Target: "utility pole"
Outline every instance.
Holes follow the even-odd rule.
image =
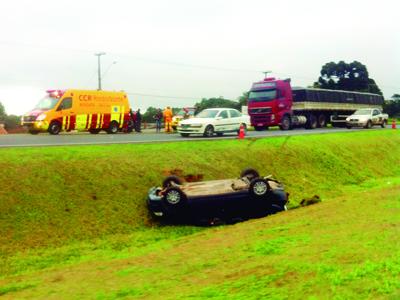
[[[272,73],[272,71],[266,71],[262,72],[264,74],[264,78],[267,78],[268,73]]]
[[[107,54],[104,52],[98,52],[100,53],[95,53],[95,56],[99,57],[98,58],[98,90],[101,90],[101,71],[100,56]]]

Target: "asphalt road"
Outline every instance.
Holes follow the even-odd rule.
[[[16,134],[0,135],[0,148],[11,147],[24,147],[47,146],[74,145],[88,145],[111,144],[151,143],[160,142],[185,141],[213,140],[224,139],[237,139],[237,134],[226,134],[222,137],[205,138],[201,136],[192,136],[184,138],[177,134],[155,133],[155,129],[148,129],[141,133],[129,133],[131,134],[120,133],[112,135],[104,133],[94,135],[87,133],[78,133],[74,132],[68,133],[62,133],[56,136],[45,133],[36,135],[26,134]],[[350,129],[340,128],[324,128],[322,129],[307,130],[303,129],[296,129],[288,131],[275,130],[261,131],[248,131],[245,138],[254,138],[278,136],[289,136],[311,134],[325,134],[337,132],[349,132],[368,129]],[[385,129],[378,127],[373,128],[377,130],[387,130],[390,126]]]

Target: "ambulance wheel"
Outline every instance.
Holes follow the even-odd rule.
[[[118,123],[116,121],[112,121],[109,126],[107,130],[107,133],[110,134],[114,134],[118,132]]]
[[[59,122],[55,121],[54,121],[50,123],[48,130],[49,133],[53,135],[58,135],[60,133],[61,129],[61,124]]]
[[[102,130],[100,129],[89,129],[89,132],[92,134],[97,134]]]

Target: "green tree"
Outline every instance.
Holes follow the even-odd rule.
[[[369,74],[366,66],[358,61],[354,61],[351,63],[347,63],[343,61],[339,61],[338,63],[332,62],[327,63],[322,67],[318,81],[314,83],[314,87],[326,89],[333,89],[353,91],[368,92],[382,95],[381,91],[373,79],[369,78]]]
[[[143,115],[142,120],[144,122],[150,123],[154,123],[155,122],[153,117],[157,112],[157,108],[153,107],[149,106],[146,111]]]
[[[5,120],[6,116],[5,108],[4,107],[2,103],[0,101],[0,122]]]
[[[18,116],[14,115],[7,115],[4,121],[6,131],[7,130],[14,129],[20,127],[20,123],[21,123],[20,119],[22,119]]]
[[[383,111],[392,117],[400,117],[400,94],[394,94],[391,98],[391,100],[385,100],[383,106]]]
[[[243,106],[247,106],[248,102],[248,98],[250,93],[248,90],[247,92],[243,92],[243,93],[238,99],[238,101],[240,105],[240,107]]]
[[[241,104],[237,101],[229,100],[222,97],[217,97],[219,98],[207,98],[209,99],[203,98],[200,102],[195,104],[196,109],[196,113],[208,108],[216,108],[220,107],[233,108],[240,110],[241,110]]]

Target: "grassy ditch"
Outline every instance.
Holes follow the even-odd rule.
[[[126,235],[124,248],[91,249],[92,260],[71,263],[67,266],[57,265],[50,261],[46,270],[27,273],[17,276],[0,277],[0,295],[7,299],[96,299],[100,300],[119,299],[397,299],[400,295],[400,235],[400,181],[398,177],[366,181],[364,187],[347,186],[345,194],[312,206],[291,210],[275,215],[234,225],[207,229],[182,238],[157,239],[161,232],[147,232],[147,240],[151,244],[138,246],[133,234]],[[51,257],[49,250],[37,256],[36,264]],[[63,254],[80,252],[72,244],[64,247]],[[171,233],[181,227],[168,228]]]
[[[378,178],[400,176],[400,135],[395,131],[371,131],[351,133],[239,140],[187,142],[138,145],[122,145],[5,149],[0,150],[0,239],[0,257],[5,263],[1,265],[0,274],[12,274],[32,269],[45,268],[60,262],[82,260],[94,250],[104,249],[108,250],[123,249],[136,243],[136,251],[146,246],[153,247],[154,243],[189,235],[204,229],[189,227],[158,227],[148,216],[145,201],[148,188],[161,183],[165,171],[180,168],[186,174],[203,174],[205,180],[236,177],[244,167],[256,167],[262,174],[272,174],[284,183],[291,196],[291,205],[295,206],[302,198],[318,194],[324,200],[342,196],[348,186],[361,185]],[[40,258],[49,253],[50,262]],[[71,247],[79,247],[79,251],[71,251]],[[67,251],[62,250],[64,246],[68,247]],[[132,234],[128,238],[124,234]],[[54,247],[61,250],[53,251]]]

